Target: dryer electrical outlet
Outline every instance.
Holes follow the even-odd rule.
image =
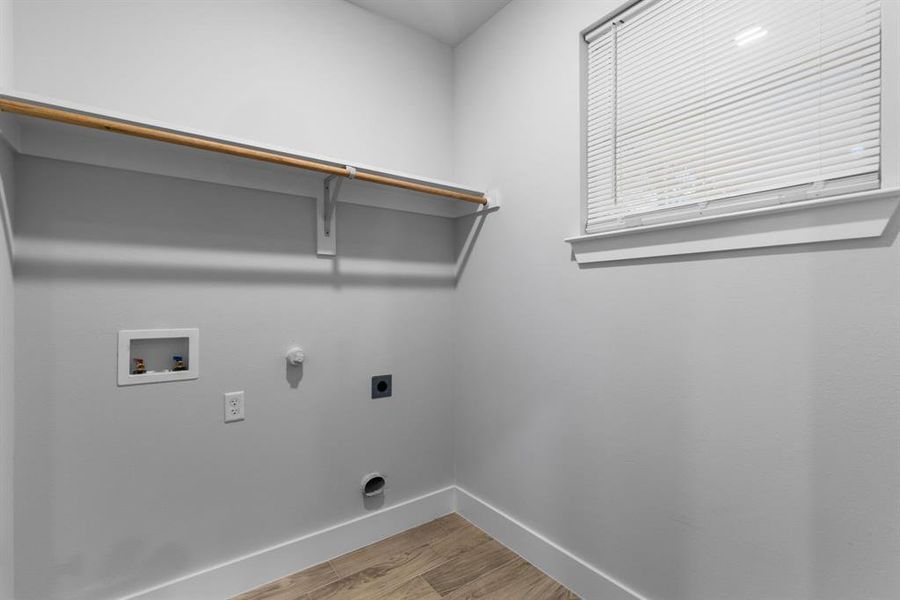
[[[390,374],[385,375],[373,376],[371,380],[371,398],[377,398],[392,397],[392,375]]]

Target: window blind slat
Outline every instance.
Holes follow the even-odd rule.
[[[733,39],[723,36],[714,44],[707,40],[695,40],[692,44],[682,44],[683,56],[671,56],[680,49],[674,45],[666,48],[667,54],[648,66],[632,81],[623,84],[622,91],[628,91],[643,80],[665,83],[674,83],[690,81],[690,76],[702,74],[707,75],[710,70],[716,70],[742,77],[746,76],[743,71],[734,72],[731,67],[745,65],[759,67],[762,59],[771,58],[773,54],[779,54],[778,59],[787,64],[806,54],[816,57],[819,53],[819,44],[823,54],[835,51],[859,34],[864,34],[880,24],[876,16],[862,21],[841,22],[840,27],[826,32],[820,28],[804,30],[790,29],[791,41],[766,48],[755,54],[738,52]],[[652,55],[629,55],[623,52],[619,59],[620,63],[633,62],[646,62]],[[709,63],[697,64],[690,55],[700,52],[711,55]],[[672,67],[680,65],[680,69],[673,72]]]
[[[659,0],[629,15],[611,32],[610,25],[588,43],[586,110],[586,233],[643,223],[636,215],[652,214],[655,221],[706,211],[741,210],[761,202],[795,201],[809,197],[802,190],[815,184],[815,195],[878,186],[880,157],[880,0]]]
[[[705,73],[703,79],[703,87],[698,87],[696,81],[682,80],[671,83],[651,80],[632,90],[619,88],[619,99],[626,103],[621,114],[625,118],[638,118],[654,113],[659,108],[674,110],[683,110],[685,106],[693,106],[698,112],[701,106],[722,103],[734,98],[751,97],[765,92],[823,76],[836,77],[843,71],[879,64],[879,47],[876,41],[867,41],[854,48],[843,47],[840,54],[808,56],[794,62],[789,69],[775,70],[771,68],[743,68],[741,76],[733,74],[719,75],[715,73]],[[710,95],[709,88],[715,88],[716,94]]]
[[[622,160],[621,173],[627,173],[637,168],[648,168],[654,165],[692,157],[698,159],[709,160],[735,153],[746,152],[749,148],[759,145],[770,145],[772,150],[787,149],[787,144],[794,140],[803,140],[807,145],[821,143],[824,147],[839,146],[850,150],[856,146],[859,135],[865,132],[863,128],[874,123],[878,126],[879,120],[868,105],[863,104],[849,111],[841,104],[826,115],[812,107],[802,112],[798,111],[794,118],[783,118],[774,123],[768,123],[762,118],[753,120],[760,127],[781,124],[783,129],[776,131],[770,130],[759,134],[738,127],[724,128],[715,136],[704,136],[702,130],[691,137],[681,136],[676,132],[665,138],[661,137],[654,139],[652,144],[637,145],[630,141],[619,142],[617,152]],[[810,124],[820,124],[815,131],[810,131]],[[852,134],[847,129],[854,129]]]
[[[629,153],[630,160],[636,160],[642,155],[648,153],[658,154],[675,146],[682,148],[699,145],[714,146],[725,144],[733,136],[741,134],[754,137],[764,137],[767,133],[777,136],[779,132],[768,126],[765,133],[760,128],[768,123],[794,129],[802,126],[813,135],[819,130],[811,128],[810,121],[826,121],[831,118],[856,111],[863,111],[867,114],[876,115],[870,106],[878,104],[878,99],[871,96],[871,91],[880,87],[879,81],[875,78],[856,89],[846,89],[823,95],[819,98],[807,96],[795,100],[791,95],[785,95],[784,100],[793,103],[794,111],[773,116],[773,109],[783,100],[776,98],[774,102],[759,103],[751,110],[746,110],[741,106],[726,107],[696,121],[697,126],[686,130],[682,125],[692,123],[687,119],[676,122],[664,123],[655,129],[637,132],[627,132],[620,124],[619,151]],[[589,132],[597,130],[589,127]]]
[[[790,69],[779,71],[767,70],[767,76],[738,86],[729,81],[708,77],[704,79],[704,85],[709,87],[716,86],[719,90],[716,95],[702,92],[684,91],[685,87],[674,87],[666,97],[659,94],[626,94],[619,89],[619,97],[624,105],[619,115],[620,122],[644,121],[644,127],[664,119],[672,112],[699,115],[704,114],[705,109],[732,102],[747,101],[757,96],[770,96],[781,92],[785,88],[817,86],[825,87],[839,83],[849,75],[860,74],[878,69],[880,63],[878,42],[870,42],[867,46],[859,48],[857,52],[848,52],[832,60],[821,59],[794,64]]]
[[[804,174],[808,180],[813,181],[818,171],[818,167],[813,165],[801,170],[796,170],[789,173],[782,172],[768,179],[765,184],[749,177],[743,180],[735,179],[734,184],[727,188],[729,192],[726,196],[717,197],[718,189],[711,189],[705,186],[699,186],[695,188],[687,186],[683,189],[677,189],[667,193],[657,193],[644,197],[634,196],[629,201],[617,204],[617,214],[625,214],[657,210],[665,206],[678,206],[703,202],[716,201],[747,194],[770,190],[767,185],[770,181],[780,184],[774,189],[793,186],[790,182],[797,172]],[[855,171],[851,169],[836,169],[834,179],[855,175]],[[652,198],[652,203],[645,202],[648,198]]]
[[[727,164],[721,164],[715,169],[706,169],[703,179],[681,180],[682,189],[706,189],[713,190],[724,186],[739,187],[745,183],[776,177],[800,170],[805,171],[815,168],[821,169],[825,167],[848,168],[844,151],[834,151],[829,153],[823,153],[812,159],[806,154],[800,154],[783,158],[782,162],[774,169],[766,160],[748,161],[733,161]],[[626,204],[637,196],[639,192],[656,188],[658,179],[650,184],[640,181],[618,186],[620,192],[625,199],[619,204]],[[859,152],[853,163],[869,164],[870,159],[877,156],[877,148]],[[685,170],[677,169],[683,173]]]
[[[688,203],[668,203],[664,202],[652,207],[642,207],[613,214],[608,213],[588,217],[588,221],[595,230],[600,231],[669,221],[684,218],[685,214],[691,213],[695,216],[710,214],[719,214],[733,210],[743,210],[763,198],[764,205],[779,204],[808,200],[829,195],[872,189],[878,185],[878,178],[874,174],[872,178],[859,180],[857,185],[844,187],[826,186],[824,190],[813,193],[799,191],[795,192],[796,186],[783,185],[779,188],[783,193],[775,194],[770,190],[762,189],[742,195],[737,195],[722,199],[701,199]],[[833,183],[841,179],[835,179],[828,183]],[[807,186],[807,190],[813,189]]]
[[[812,192],[812,186],[792,186],[784,185],[775,190],[760,189],[743,194],[721,199],[698,199],[689,203],[661,202],[656,206],[645,206],[633,208],[613,214],[608,213],[589,216],[588,220],[592,226],[600,230],[618,229],[624,226],[637,226],[652,223],[658,223],[682,218],[687,212],[692,212],[696,215],[726,212],[733,207],[741,207],[741,211],[749,204],[763,200],[765,205],[786,203],[806,200],[836,194],[872,189],[879,184],[878,176],[874,173],[864,176],[848,176],[831,180],[820,190]],[[855,181],[854,185],[840,185],[844,181]]]
[[[761,19],[772,12],[767,8],[773,3],[759,2],[751,5],[748,0],[742,2],[715,2],[710,5],[716,8],[703,10],[692,14],[690,19],[663,21],[661,30],[645,31],[645,25],[631,22],[622,30],[620,40],[623,59],[654,53],[654,46],[664,41],[667,48],[679,52],[673,56],[689,55],[690,50],[683,47],[702,42],[710,50],[729,47],[734,38],[726,36],[711,37],[703,32],[714,29],[736,35],[748,28],[747,23]],[[795,0],[789,4],[778,2],[776,8],[778,22],[769,21],[773,29],[788,29],[793,37],[811,34],[827,36],[834,29],[843,30],[849,26],[863,21],[878,20],[880,8],[877,4],[853,2],[837,4],[825,9],[825,4],[817,0],[805,2]],[[819,19],[807,20],[811,9],[819,11]],[[655,44],[644,44],[646,38],[652,38]],[[699,31],[703,36],[691,35],[691,31]],[[705,30],[694,29],[699,22]]]

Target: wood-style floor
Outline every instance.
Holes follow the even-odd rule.
[[[324,563],[286,577],[241,595],[232,600],[578,600],[574,594],[458,515],[452,514]]]

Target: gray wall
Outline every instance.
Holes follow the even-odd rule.
[[[0,86],[6,87],[12,85],[13,73],[13,12],[14,0],[0,0]]]
[[[339,210],[337,262],[315,259],[314,207],[309,199],[21,156],[17,165],[23,198],[17,215],[17,411],[16,514],[17,600],[104,599],[141,589],[366,513],[357,488],[364,473],[378,469],[389,477],[386,506],[452,484],[450,377],[452,277],[456,254],[453,226],[445,219],[347,205]],[[449,175],[452,85],[452,50],[432,39],[344,2],[126,2],[16,3],[16,89],[213,132],[439,177]],[[191,382],[117,388],[114,369],[119,328],[200,327],[201,379]],[[222,392],[246,390],[246,422],[223,425]],[[301,380],[286,370],[283,354],[290,341],[302,343],[310,355]],[[395,397],[377,402],[368,399],[370,375],[394,373]]]
[[[9,251],[8,231],[12,224],[6,222],[3,213],[3,200],[0,200],[0,598],[12,598],[14,569],[13,552],[13,492],[14,386],[13,369],[14,353],[13,349],[14,331],[12,261]],[[0,87],[9,86],[12,78],[12,0],[0,0]],[[12,155],[11,149],[0,140],[0,179],[8,202],[7,211],[11,213],[14,189]],[[5,121],[0,121],[0,131],[9,124]]]
[[[485,224],[457,292],[458,393],[454,425],[457,483],[651,598],[670,600],[848,599],[887,600],[900,597],[900,402],[900,286],[895,225],[883,240],[644,261],[579,270],[562,238],[576,234],[579,217],[579,31],[615,8],[618,2],[521,1],[510,4],[455,51],[456,163],[459,177],[488,180],[504,192],[502,213]]]
[[[229,137],[245,137],[267,146],[280,145],[296,151],[332,156],[354,164],[369,164],[431,177],[449,176],[451,171],[452,49],[421,33],[343,1],[323,0],[190,0],[152,0],[41,2],[15,0],[15,88],[21,91],[123,113]]]
[[[14,302],[13,273],[9,239],[2,198],[0,198],[0,598],[12,598],[14,571],[13,548],[14,531],[13,500],[14,382]],[[0,140],[0,181],[7,204],[7,211],[11,214],[14,192],[13,153],[5,143]]]
[[[315,250],[313,202],[295,197],[23,156],[16,165],[21,204],[16,216],[17,262],[16,562],[17,600],[98,599],[134,591],[365,513],[358,483],[365,473],[381,469],[390,479],[385,506],[452,484],[450,372],[445,367],[451,360],[451,282],[429,277],[325,274],[307,269]],[[387,263],[446,264],[454,262],[453,230],[446,219],[347,205],[339,211],[340,259],[369,258]],[[117,331],[124,328],[199,327],[201,334],[201,377],[198,381],[117,388],[115,371]],[[223,425],[223,392],[245,390],[247,420]],[[370,375],[394,373],[395,396],[378,402],[369,399]],[[303,344],[309,355],[300,378],[285,366],[284,351],[293,340]],[[188,266],[177,266],[179,252]]]
[[[892,599],[900,593],[896,562],[900,549],[900,374],[900,292],[895,224],[885,240],[658,260],[578,270],[561,238],[576,232],[579,208],[578,31],[614,8],[617,2],[513,2],[452,54],[446,46],[341,2],[17,3],[16,88],[67,100],[435,176],[455,176],[502,189],[505,207],[485,222],[457,290],[440,273],[457,258],[458,246],[445,220],[355,207],[340,212],[339,264],[374,259],[377,274],[323,273],[314,253],[313,208],[308,199],[26,157],[19,160],[17,239],[23,252],[17,275],[16,547],[18,600],[108,599],[364,513],[354,486],[362,473],[378,467],[390,475],[389,504],[442,486],[456,480],[466,488],[649,597],[669,600]],[[118,328],[200,326],[203,370],[197,382],[117,389],[113,369]],[[227,427],[221,423],[221,393],[245,389],[248,421]],[[281,353],[289,341],[302,341],[311,355],[300,382],[286,371]],[[368,376],[390,370],[397,379],[392,401],[367,401]],[[166,31],[165,43],[143,31]]]

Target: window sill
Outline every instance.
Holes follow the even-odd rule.
[[[571,243],[575,260],[579,265],[615,261],[731,250],[877,237],[881,236],[900,201],[900,188],[891,188],[762,208],[725,215],[718,215],[566,238],[566,242]]]

